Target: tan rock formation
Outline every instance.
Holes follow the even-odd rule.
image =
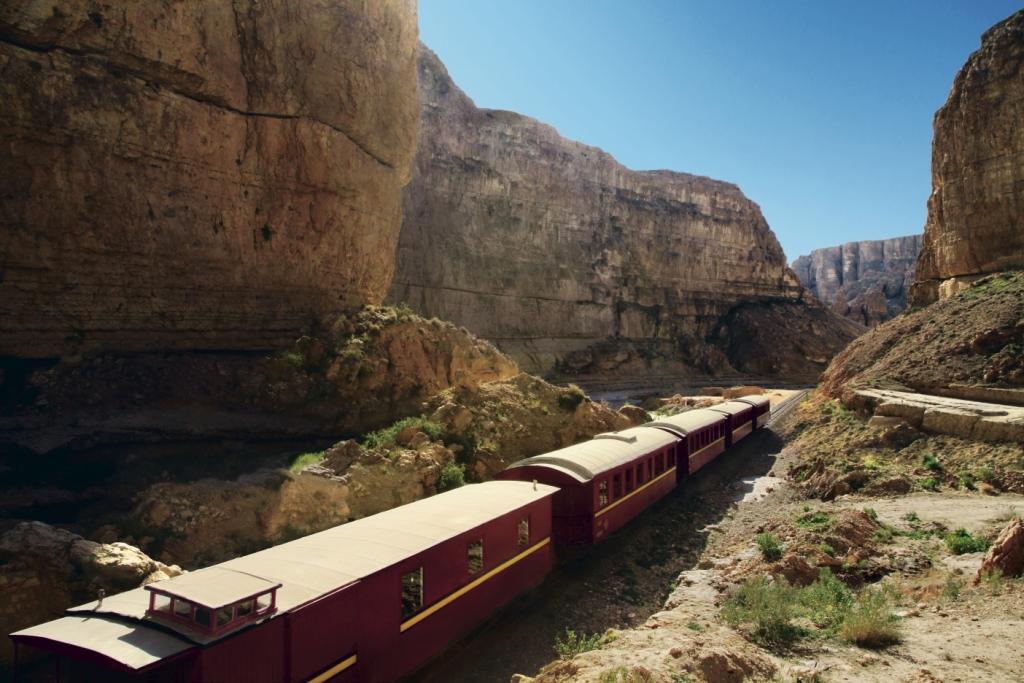
[[[914,277],[915,265],[922,241],[922,235],[847,243],[840,246],[814,250],[808,255],[800,256],[791,265],[802,284],[838,314],[870,327],[893,317],[905,308],[907,293]]]
[[[1020,11],[986,31],[981,40],[981,48],[972,54],[955,79],[948,100],[935,116],[932,155],[932,193],[929,199],[923,246],[917,267],[916,282],[910,293],[910,304],[922,306],[948,296],[979,276],[1012,268],[1024,268],[1024,217],[1024,183],[1019,182],[1024,170],[1024,40],[1024,11]]]
[[[1002,530],[994,543],[989,549],[979,568],[973,581],[976,585],[987,575],[997,572],[1004,576],[1011,577],[1020,576],[1024,571],[1024,521],[1019,517],[1014,517]]]
[[[442,63],[427,48],[420,49],[421,136],[412,179],[404,193],[404,217],[391,300],[407,302],[421,312],[453,321],[496,343],[530,372],[562,371],[573,374],[638,374],[671,371],[686,375],[751,371],[729,353],[729,344],[751,330],[730,327],[738,306],[782,305],[796,324],[820,311],[819,320],[803,332],[813,336],[811,359],[802,351],[777,367],[811,378],[858,330],[840,323],[806,297],[758,207],[733,184],[682,173],[628,170],[603,151],[561,137],[551,126],[511,112],[480,109],[453,83]],[[754,372],[772,366],[772,358],[792,348],[781,328],[757,328],[770,358]],[[777,322],[775,317],[746,316],[751,328]]]
[[[417,36],[415,0],[340,0],[166,3],[134,2],[110,4],[71,0],[42,3],[14,0],[0,7],[0,160],[5,175],[0,230],[0,356],[53,357],[94,350],[261,349],[288,343],[312,317],[363,303],[379,303],[390,282],[400,219],[400,189],[407,179],[416,132],[415,59]]]
[[[3,595],[0,605],[0,628],[4,634],[58,617],[68,607],[96,599],[100,592],[110,595],[157,580],[182,574],[180,568],[155,561],[133,546],[120,542],[105,544],[90,541],[68,531],[39,522],[22,522],[0,536],[0,591]],[[13,656],[10,641],[4,637],[0,646],[0,663],[9,662]]]

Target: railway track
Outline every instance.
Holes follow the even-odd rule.
[[[809,394],[810,390],[806,389],[796,393],[784,401],[776,408],[771,411],[771,415],[766,426],[771,427],[780,419],[790,412],[794,408]]]

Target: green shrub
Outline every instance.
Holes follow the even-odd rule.
[[[414,427],[420,429],[433,441],[439,440],[443,434],[444,428],[439,424],[421,416],[404,418],[385,428],[366,434],[362,440],[362,444],[368,449],[392,447],[395,443],[395,439],[400,432],[409,427]]]
[[[832,518],[827,514],[820,512],[811,512],[803,515],[796,520],[796,525],[803,528],[826,528],[832,525]]]
[[[947,547],[953,554],[958,555],[968,553],[985,551],[989,546],[989,540],[979,537],[974,537],[963,528],[959,528],[954,531],[949,533],[944,537],[944,541]]]
[[[976,482],[975,478],[972,474],[968,473],[964,473],[959,476],[959,481],[961,486],[966,489],[971,491],[976,490]]]
[[[295,457],[289,466],[289,470],[293,473],[298,473],[310,465],[315,464],[324,459],[325,451],[318,451],[316,452],[309,452],[303,453]]]
[[[927,469],[934,472],[943,472],[943,466],[936,456],[930,453],[925,453],[922,457],[922,465]]]
[[[602,645],[603,639],[601,634],[594,633],[589,635],[583,632],[579,633],[572,629],[566,628],[564,632],[564,636],[556,636],[554,650],[560,659],[567,660],[571,659],[579,654],[596,649]]]
[[[845,619],[853,602],[853,597],[850,589],[827,568],[822,568],[816,581],[800,591],[800,602],[806,608],[807,616],[817,627],[833,632]]]
[[[793,624],[792,620],[801,616],[801,607],[797,591],[782,576],[773,581],[762,575],[747,580],[727,601],[722,612],[724,619],[733,626],[749,623],[752,627],[752,636],[756,641],[769,646],[786,646],[806,634],[805,630]]]
[[[903,518],[906,521],[912,524],[919,523],[920,519],[916,512],[911,511],[904,515]]]
[[[839,627],[838,632],[841,638],[862,647],[877,648],[900,642],[900,636],[898,618],[893,615],[890,599],[882,590],[868,589],[863,592],[852,605]]]
[[[698,632],[702,631],[703,627],[698,623],[693,621],[687,622],[687,628],[693,631]]]
[[[823,553],[831,557],[835,557],[836,553],[835,549],[830,545],[825,542],[818,544],[817,548]]]
[[[878,522],[878,516],[877,511],[872,508],[864,508],[863,511],[868,517],[874,521]]]
[[[778,539],[774,534],[768,533],[761,533],[756,536],[756,542],[761,553],[764,558],[769,561],[774,561],[779,560],[782,556],[782,547]]]
[[[934,477],[929,477],[922,480],[920,484],[923,489],[929,491],[937,491],[939,488],[939,480]]]
[[[455,463],[448,463],[442,468],[437,485],[438,492],[442,492],[457,488],[465,485],[465,469],[463,465]]]
[[[981,575],[981,580],[988,588],[992,595],[998,595],[1002,593],[1003,589],[1003,570],[997,567],[992,570]]]
[[[995,473],[992,467],[986,465],[978,468],[977,473],[977,478],[982,481],[988,483],[992,483],[996,477]]]
[[[943,586],[943,596],[952,601],[958,600],[964,585],[964,581],[953,575],[947,576],[947,578]]]
[[[566,391],[558,396],[557,402],[562,409],[568,412],[574,411],[586,398],[585,393],[577,385],[570,384]]]

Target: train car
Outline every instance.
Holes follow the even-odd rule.
[[[553,501],[553,536],[557,544],[568,545],[593,544],[628,522],[655,501],[673,489],[676,484],[676,445],[679,439],[674,435],[640,427],[636,427],[618,432],[598,435],[594,439],[549,453],[521,460],[496,476],[500,479],[542,482],[560,488]]]
[[[723,414],[727,420],[727,426],[725,436],[725,447],[730,448],[753,431],[754,407],[749,403],[734,400],[730,400],[710,407],[707,409]]]
[[[741,397],[736,399],[736,401],[750,404],[754,410],[753,429],[763,428],[767,423],[771,414],[770,400],[764,396],[754,395]]]
[[[698,409],[663,418],[647,423],[642,427],[662,430],[680,438],[677,453],[680,471],[686,476],[691,475],[725,451],[727,417],[721,413],[705,409]],[[676,475],[681,480],[682,476]]]
[[[16,649],[30,647],[53,655],[57,680],[178,682],[203,681],[255,683],[261,681],[390,681],[409,674],[512,598],[544,579],[554,562],[551,533],[553,487],[531,482],[499,481],[466,486],[243,557],[71,609],[62,618],[11,634]]]

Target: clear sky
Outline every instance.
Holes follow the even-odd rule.
[[[745,0],[419,0],[421,40],[440,56],[457,84],[481,107],[513,110],[554,125],[562,135],[602,148],[633,169],[673,169],[735,182],[761,208],[791,260],[813,248],[921,232],[930,188],[931,122],[934,113],[946,99],[954,77],[987,28],[1021,8],[1020,2],[996,0]]]

